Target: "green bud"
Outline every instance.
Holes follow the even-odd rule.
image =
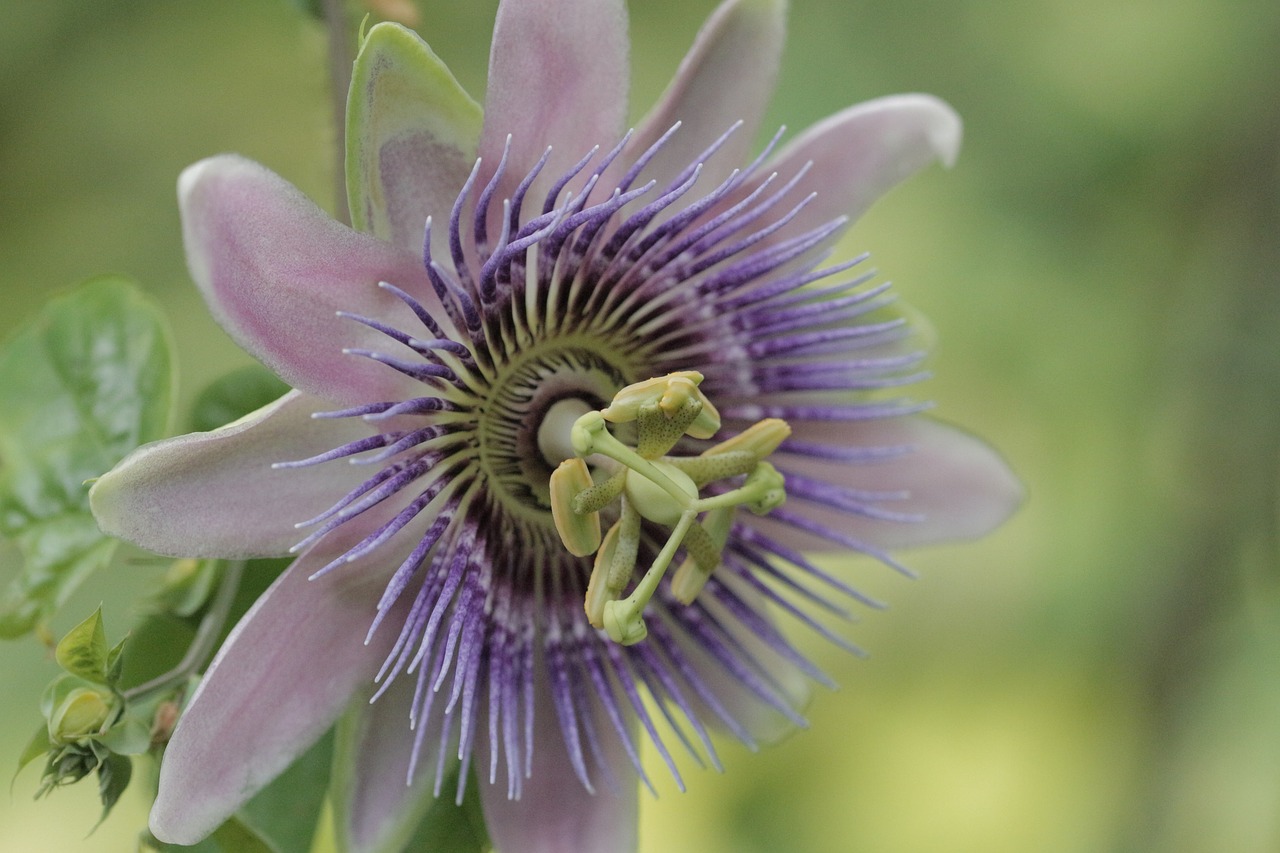
[[[48,721],[50,740],[56,744],[75,742],[84,738],[101,733],[115,714],[117,702],[111,692],[95,687],[86,686],[72,689],[54,710]]]

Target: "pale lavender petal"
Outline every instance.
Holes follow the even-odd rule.
[[[192,845],[206,836],[302,753],[331,726],[360,685],[370,683],[395,639],[390,631],[376,635],[367,646],[363,641],[391,566],[408,553],[412,536],[396,541],[396,554],[382,553],[311,582],[307,577],[368,534],[376,520],[362,517],[339,529],[297,560],[256,602],[229,635],[182,716],[161,763],[159,792],[150,816],[151,831],[162,841]]]
[[[499,5],[491,50],[483,129],[478,150],[485,163],[484,179],[492,175],[511,136],[508,166],[497,188],[497,210],[549,145],[554,150],[531,195],[532,199],[597,144],[607,151],[618,141],[625,128],[629,84],[627,18],[624,0],[509,0]]]
[[[774,245],[810,231],[843,215],[855,220],[888,190],[935,161],[949,167],[958,155],[962,133],[961,119],[951,107],[936,97],[922,94],[906,94],[886,97],[858,104],[815,124],[783,147],[761,170],[762,176],[775,172],[787,179],[806,167],[810,170],[793,197],[815,190],[816,195],[787,226],[772,234],[762,245]]]
[[[418,256],[334,222],[292,185],[260,165],[236,156],[224,155],[199,162],[182,173],[178,188],[189,267],[217,320],[236,341],[294,387],[346,405],[409,397],[416,385],[412,380],[370,359],[343,353],[344,347],[399,352],[398,346],[376,331],[337,315],[338,310],[364,314],[410,329],[413,321],[403,302],[377,285],[387,281],[413,294],[433,314],[444,317]]]
[[[836,492],[824,499],[818,490],[812,499],[796,498],[788,486],[789,498],[784,511],[793,512],[826,529],[881,550],[980,537],[998,526],[1016,510],[1024,498],[1023,487],[1000,455],[982,441],[955,428],[926,417],[912,416],[860,422],[800,421],[793,423],[792,445],[806,448],[805,454],[782,452],[775,456],[779,471],[793,472],[811,483],[828,483]],[[749,522],[784,544],[802,550],[828,550],[843,547],[840,542],[767,517],[749,517]],[[918,519],[888,520],[832,508],[833,500],[848,499],[851,492],[890,496],[882,500],[861,501],[875,510]],[[856,493],[850,503],[859,503]]]
[[[446,217],[472,166],[482,123],[481,108],[469,97],[444,64],[416,34],[396,24],[382,23],[370,28],[354,67],[347,114],[347,169],[349,202],[354,226],[415,253],[421,252],[426,217]],[[447,230],[438,227],[435,231],[438,255],[447,252]]]
[[[592,705],[594,731],[610,733],[598,741],[606,771],[593,777],[594,794],[587,791],[574,768],[557,717],[556,706],[551,697],[546,670],[535,675],[533,751],[530,780],[524,784],[520,800],[507,798],[507,784],[481,782],[481,798],[486,825],[498,853],[567,853],[571,851],[590,851],[594,853],[630,853],[637,848],[638,803],[636,774],[621,738],[613,735],[612,725],[598,702]],[[477,767],[488,767],[490,760],[488,738],[479,738]]]
[[[137,449],[95,482],[90,491],[91,508],[103,531],[163,555],[238,558],[283,554],[303,536],[293,525],[313,517],[369,476],[366,470],[340,462],[289,469],[272,469],[272,464],[302,459],[373,435],[371,427],[356,419],[312,419],[311,414],[330,404],[293,391],[271,404],[221,429],[162,440]]]
[[[436,757],[419,762],[413,775],[412,784],[408,784],[412,748],[416,734],[408,723],[417,679],[408,676],[396,678],[384,694],[371,704],[362,692],[338,727],[338,756],[331,794],[340,849],[348,853],[398,853],[406,847],[424,814],[438,801],[434,793]],[[427,720],[424,738],[429,744],[438,742],[443,718],[436,714]],[[451,803],[452,791],[444,791],[442,802]]]
[[[733,168],[743,166],[777,78],[785,31],[785,3],[781,0],[728,0],[718,7],[702,28],[671,84],[637,129],[623,156],[624,166],[644,152],[678,121],[682,127],[667,141],[641,173],[637,185],[654,178],[662,188],[667,185],[738,120],[743,123],[704,166],[700,181],[710,188],[716,186]]]

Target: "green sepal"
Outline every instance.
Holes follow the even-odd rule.
[[[43,757],[52,750],[53,746],[49,738],[47,725],[41,725],[33,735],[20,755],[18,761],[18,773],[26,766],[37,759]]]
[[[94,830],[105,820],[127,787],[132,777],[132,759],[124,755],[111,754],[105,757],[98,766],[99,796],[103,806],[103,810]]]
[[[46,719],[51,717],[56,707],[74,690],[89,686],[93,686],[92,683],[71,674],[64,673],[49,683],[41,694],[40,707],[42,713]]]
[[[89,510],[86,483],[112,467],[134,448],[167,434],[174,388],[170,334],[161,311],[129,281],[104,276],[51,301],[0,350],[0,533],[14,541],[24,563],[0,602],[0,637],[23,636],[48,620],[84,578],[110,561],[116,543],[100,532]]]
[[[67,672],[86,680],[102,684],[108,684],[108,650],[99,606],[94,613],[68,632],[57,645],[55,655],[56,662]]]
[[[108,651],[106,666],[106,683],[114,688],[118,685],[123,672],[124,660],[124,650],[129,638],[127,635]]]
[[[443,62],[417,34],[401,25],[385,22],[371,27],[363,38],[354,66],[347,104],[346,143],[346,173],[348,197],[353,227],[391,241],[394,237],[385,190],[389,176],[384,173],[383,152],[388,146],[407,147],[435,161],[433,168],[452,166],[465,176],[477,148],[483,121],[482,108],[469,96]],[[421,221],[415,224],[421,237]],[[439,161],[453,159],[452,165]]]
[[[151,734],[149,722],[127,714],[118,721],[105,733],[96,740],[115,753],[123,755],[140,755],[147,752],[151,744]]]

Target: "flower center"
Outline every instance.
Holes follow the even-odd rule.
[[[494,495],[511,514],[547,525],[551,524],[548,481],[555,466],[574,451],[567,443],[569,428],[578,415],[603,406],[625,382],[624,366],[606,357],[599,342],[584,340],[554,341],[523,354],[501,367],[475,405],[480,466]]]

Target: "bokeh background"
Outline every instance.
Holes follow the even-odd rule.
[[[816,658],[843,686],[814,696],[810,729],[757,756],[726,743],[727,775],[689,771],[690,792],[643,801],[643,851],[792,851],[1272,851],[1280,849],[1280,603],[1276,536],[1280,427],[1280,5],[1270,0],[792,0],[790,44],[768,123],[798,128],[858,100],[899,91],[931,91],[949,100],[966,119],[966,147],[955,170],[925,172],[878,204],[845,239],[847,252],[869,249],[901,295],[933,319],[940,340],[927,389],[940,414],[990,439],[1026,481],[1030,499],[1018,517],[988,540],[907,554],[921,579],[909,582],[870,562],[845,561],[839,568],[893,605],[848,630],[873,656],[865,662],[810,642]],[[0,0],[0,332],[7,334],[51,294],[102,271],[131,274],[169,311],[179,344],[184,400],[221,372],[248,361],[208,319],[185,273],[172,186],[181,167],[212,152],[238,151],[265,163],[332,208],[331,131],[322,30],[285,0],[149,1]],[[137,790],[90,836],[98,808],[90,781],[33,803],[37,771],[30,767],[0,801],[0,851],[130,851],[146,810]],[[634,116],[663,88],[713,0],[632,0]],[[482,94],[494,0],[419,0],[423,33],[472,93]],[[0,767],[15,758],[38,721],[37,695],[56,670],[45,648],[31,640],[0,645]],[[53,627],[62,633],[102,600],[111,637],[134,620],[133,603],[160,567],[130,563],[90,582]]]

